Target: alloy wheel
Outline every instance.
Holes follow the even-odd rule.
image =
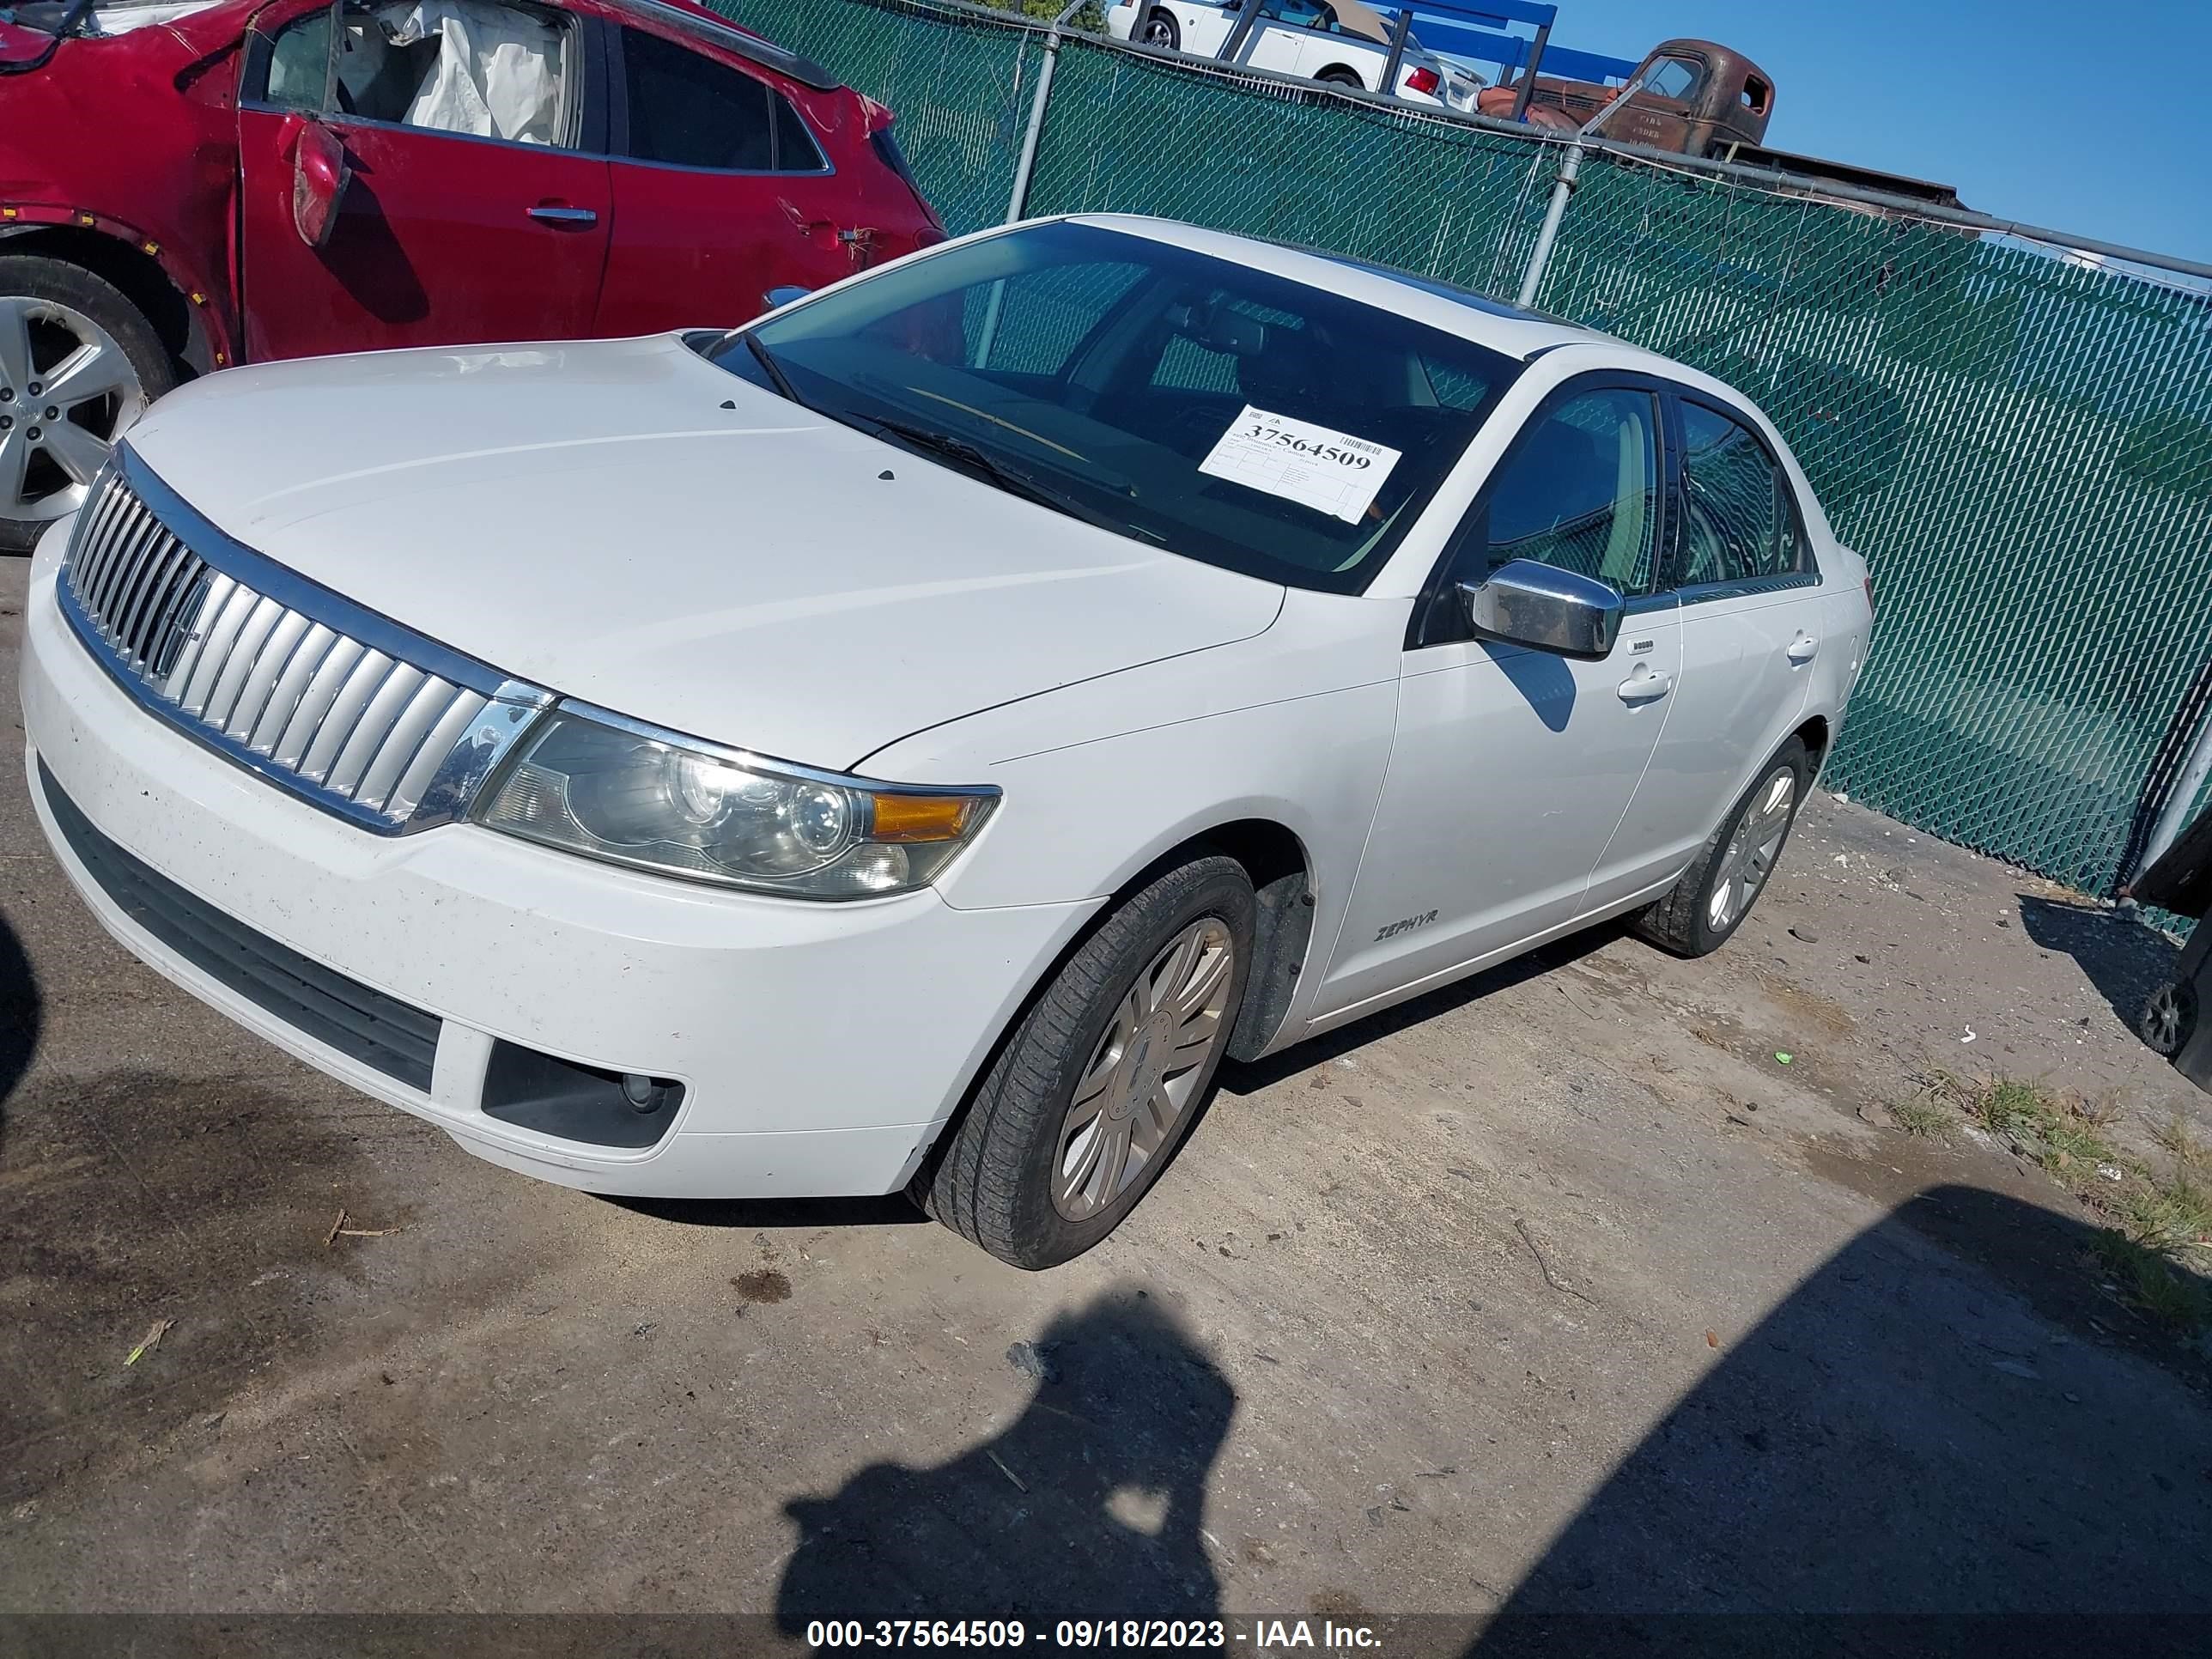
[[[1054,1206],[1067,1221],[1085,1221],[1109,1206],[1170,1146],[1185,1114],[1191,1109],[1209,1060],[1225,1035],[1224,1015],[1234,976],[1236,944],[1225,923],[1206,915],[1182,928],[1157,952],[1121,1001],[1076,1085],[1056,1142],[1052,1184]]]
[[[84,313],[54,300],[0,295],[0,516],[41,523],[59,518],[78,507],[120,433],[146,404],[141,379],[114,338]]]
[[[1796,791],[1796,774],[1793,768],[1778,767],[1759,787],[1741,817],[1724,854],[1707,905],[1707,924],[1717,934],[1729,928],[1749,908],[1773,868],[1791,821]]]

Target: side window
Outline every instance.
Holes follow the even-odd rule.
[[[1686,398],[1680,404],[1685,442],[1682,460],[1684,503],[1681,585],[1686,586],[1795,574],[1802,568],[1802,552],[1785,477],[1754,432],[1734,419]]]
[[[1656,95],[1676,100],[1687,101],[1695,95],[1702,79],[1702,73],[1698,66],[1686,60],[1669,58],[1662,59],[1653,68],[1646,82],[1647,88]]]
[[[1555,406],[1522,435],[1454,538],[1450,568],[1454,581],[1480,581],[1498,566],[1516,559],[1533,560],[1605,581],[1632,596],[1653,590],[1659,479],[1656,402],[1649,392],[1622,389],[1585,392]]]
[[[319,112],[324,108],[330,85],[332,9],[327,7],[297,18],[284,27],[272,43],[263,100],[279,108]]]
[[[819,172],[826,167],[821,153],[796,110],[774,88],[737,69],[659,36],[624,27],[622,40],[629,118],[628,155],[632,159],[706,169],[740,172]]]
[[[573,56],[570,26],[558,13],[477,0],[399,0],[377,5],[344,0],[333,99],[336,114],[440,131],[546,146],[566,145],[571,100],[566,96]]]

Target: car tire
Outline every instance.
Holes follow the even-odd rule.
[[[1345,68],[1331,68],[1318,74],[1314,78],[1321,83],[1363,90],[1366,89],[1364,82],[1355,72]]]
[[[82,493],[43,438],[49,425],[40,376],[87,347],[116,354],[119,379],[113,391],[59,411],[58,419],[84,434],[70,452],[81,460],[106,451],[130,420],[175,383],[175,367],[150,322],[121,291],[99,276],[68,262],[33,255],[0,256],[0,416],[9,422],[0,440],[27,446],[30,453],[21,486],[15,485],[15,457],[0,447],[0,551],[27,551],[54,520],[73,509]],[[15,356],[28,347],[30,362],[19,371]]]
[[[1812,756],[1802,739],[1793,737],[1771,758],[1668,894],[1637,915],[1632,926],[1644,938],[1669,951],[1686,957],[1700,957],[1717,949],[1738,929],[1764,890],[1785,846],[1812,777]]]
[[[2170,1060],[2179,1054],[2194,1036],[2199,1017],[2199,1003],[2194,983],[2186,980],[2168,982],[2157,988],[2148,1000],[2138,1022],[2138,1034],[2154,1053]]]
[[[1181,51],[1179,24],[1172,14],[1163,9],[1155,9],[1147,14],[1137,32],[1138,43],[1169,51]]]
[[[1242,1006],[1253,948],[1258,902],[1248,874],[1236,860],[1212,854],[1167,872],[1124,902],[1061,966],[1004,1044],[939,1156],[916,1179],[915,1193],[933,1216],[999,1259],[1028,1271],[1054,1267],[1096,1246],[1126,1217],[1167,1165],[1199,1115]],[[1185,1054],[1194,1036],[1205,1046]]]

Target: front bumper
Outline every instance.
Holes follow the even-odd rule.
[[[724,892],[596,864],[462,823],[400,838],[373,836],[263,782],[144,712],[91,659],[58,609],[51,541],[33,570],[21,678],[31,795],[54,854],[94,914],[133,954],[244,1026],[350,1085],[434,1122],[478,1156],[562,1184],[614,1194],[737,1198],[892,1192],[906,1181],[1024,994],[1098,902],[961,911],[927,891],[875,902],[820,905]],[[199,968],[133,918],[71,848],[40,778],[41,762],[67,800],[100,835],[190,895],[297,955],[438,1019],[428,1088],[415,1088],[283,1019]],[[564,1139],[506,1123],[483,1110],[485,1074],[496,1038],[587,1066],[681,1080],[686,1091],[672,1127],[654,1146],[635,1152]]]

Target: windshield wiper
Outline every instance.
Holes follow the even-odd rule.
[[[978,473],[1005,491],[1118,534],[1151,535],[1143,527],[1091,508],[1072,496],[1018,469],[1008,467],[977,446],[953,435],[895,419],[860,416],[870,432],[944,458]]]
[[[753,333],[748,332],[741,336],[742,342],[762,368],[771,380],[777,392],[787,400],[806,407],[780,365]]]

